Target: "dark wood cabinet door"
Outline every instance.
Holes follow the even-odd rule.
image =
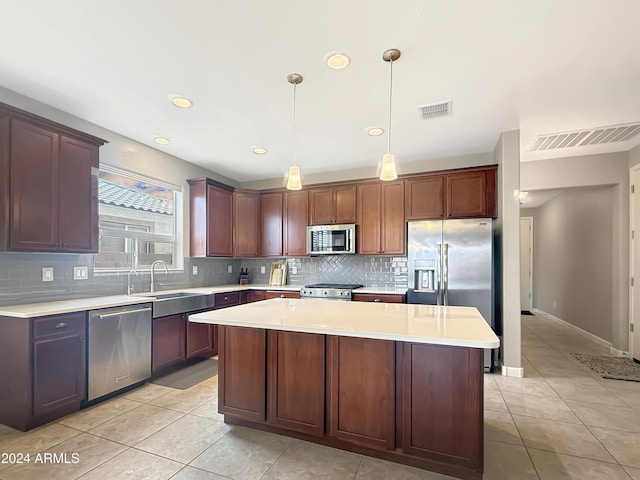
[[[11,231],[10,248],[14,250],[31,251],[57,251],[59,242],[58,227],[59,134],[18,120],[12,120],[11,152]]]
[[[218,342],[219,352],[219,403],[218,412],[254,421],[266,421],[266,354],[267,334],[265,329],[219,326],[220,337]]]
[[[233,254],[233,220],[232,213],[233,209],[232,192],[213,185],[207,185],[207,256],[214,256],[231,257]]]
[[[70,335],[44,338],[33,342],[33,415],[43,415],[62,407],[75,404],[79,406],[81,401],[85,399],[85,380],[86,376],[85,355],[85,335],[80,333]]]
[[[165,366],[185,360],[185,325],[186,319],[182,314],[158,318],[152,320],[152,371],[156,371]]]
[[[355,185],[345,185],[343,186],[334,187],[334,222],[338,224],[351,224],[356,222],[357,216],[357,189]]]
[[[234,256],[242,258],[259,256],[260,246],[260,194],[251,192],[233,192],[234,212],[234,222],[233,226],[234,246]]]
[[[264,295],[264,299],[281,298],[289,298],[300,299],[300,291],[266,291]]]
[[[97,146],[62,136],[60,140],[59,181],[59,238],[61,251],[94,253],[98,251],[98,163],[99,154]]]
[[[198,323],[186,321],[186,359],[198,356],[205,357],[211,357],[214,353],[214,339],[211,330],[213,325]]]
[[[270,330],[268,334],[269,423],[279,427],[323,437],[325,428],[325,335]]]
[[[362,255],[375,255],[381,253],[381,188],[379,183],[372,184],[358,185],[357,190],[357,218],[358,230],[357,235],[358,249],[358,253]]]
[[[247,302],[245,303],[251,303],[253,302],[265,300],[265,295],[266,291],[262,290],[250,290],[248,293],[247,298]]]
[[[301,190],[299,191],[289,191],[285,192],[284,203],[284,252],[285,256],[306,256],[306,228],[308,225],[308,190]]]
[[[483,420],[483,351],[479,349],[421,344],[405,343],[402,351],[403,375],[402,395],[403,399],[403,451],[409,454],[461,465],[482,470]]]
[[[487,195],[485,183],[485,171],[479,171],[475,172],[464,172],[447,175],[447,191],[446,214],[447,218],[468,218],[483,217],[487,216]]]
[[[404,255],[406,250],[406,228],[404,203],[405,199],[404,192],[404,181],[382,183],[382,199],[381,203],[382,207],[381,223],[382,227],[381,252],[384,255]]]
[[[444,217],[444,194],[445,178],[442,176],[430,176],[425,178],[410,179],[406,181],[406,220],[439,219]]]
[[[311,225],[324,225],[334,223],[333,194],[332,188],[317,188],[309,190],[309,200],[310,222]]]
[[[395,384],[396,380],[395,351],[395,341],[347,337],[327,336],[328,373],[327,386],[328,418],[329,434],[333,437],[374,448],[386,450],[395,448]]]
[[[370,302],[381,303],[405,303],[405,295],[401,294],[383,294],[361,293],[352,293],[352,301]]]
[[[283,255],[283,192],[274,192],[272,193],[264,193],[260,195],[260,208],[261,242],[260,255],[264,257],[279,256]]]

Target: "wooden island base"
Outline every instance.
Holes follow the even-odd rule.
[[[483,470],[483,349],[462,347],[255,328],[220,326],[219,342],[219,412],[225,415],[225,422],[251,427],[465,479],[481,479]]]

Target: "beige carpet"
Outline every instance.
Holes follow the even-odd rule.
[[[573,357],[584,364],[604,378],[631,381],[640,382],[640,365],[628,358],[621,357],[599,356],[586,354],[572,353]]]

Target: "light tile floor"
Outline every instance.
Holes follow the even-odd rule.
[[[314,479],[337,480],[443,480],[449,477],[250,429],[225,425],[217,411],[217,380],[216,376],[184,391],[152,384],[26,433],[0,426],[0,453],[31,453],[33,459],[37,452],[67,453],[67,464],[0,464],[0,480],[61,479],[86,479],[260,480]],[[607,354],[608,349],[571,328],[542,317],[522,316],[522,359],[526,377],[522,379],[503,377],[497,374],[485,375],[485,480],[552,479],[611,479],[640,480],[640,383],[602,379],[569,356],[571,352]],[[71,453],[78,453],[80,462],[74,463]]]

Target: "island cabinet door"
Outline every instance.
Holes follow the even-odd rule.
[[[325,424],[325,336],[317,334],[280,331],[273,330],[268,332],[269,421],[274,426],[319,436],[324,436]]]
[[[382,450],[395,449],[395,384],[396,378],[395,345],[393,341],[347,337],[327,336],[328,373],[327,384],[328,421],[329,435],[335,438]]]
[[[483,358],[481,349],[405,343],[402,354],[403,387],[402,391],[403,401],[403,451],[409,454],[447,462],[482,471],[483,459]]]
[[[266,351],[267,339],[266,330],[254,328],[219,326],[219,413],[232,415],[244,419],[262,422],[266,420]]]

